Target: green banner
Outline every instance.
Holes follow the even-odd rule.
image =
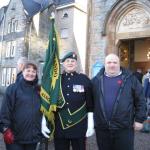
[[[50,32],[49,37],[49,41],[48,48],[46,52],[45,64],[44,65],[43,70],[43,74],[42,78],[40,95],[41,97],[41,110],[46,117],[49,123],[49,127],[51,127],[51,137],[53,136],[54,128],[54,111],[56,111],[57,106],[57,102],[59,98],[60,86],[60,70],[59,53],[57,39],[57,37],[54,23],[54,19],[52,19],[51,22]]]

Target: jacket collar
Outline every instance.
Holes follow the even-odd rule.
[[[132,72],[127,69],[126,69],[122,67],[120,67],[121,73],[123,77],[123,78],[127,78],[133,74]],[[104,68],[100,69],[99,73],[96,75],[96,78],[99,79],[105,74],[105,68],[103,67]]]

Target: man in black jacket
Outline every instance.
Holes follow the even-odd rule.
[[[137,70],[134,74],[140,82],[142,85],[142,80],[143,76],[142,71],[141,69],[137,69]]]
[[[120,62],[118,56],[114,54],[109,54],[105,59],[105,67],[101,69],[97,76],[93,78],[92,82],[93,86],[94,104],[94,120],[97,140],[98,146],[100,150],[134,150],[134,130],[138,130],[142,129],[143,125],[142,124],[146,117],[146,105],[142,86],[136,77],[132,73],[125,69],[120,67]]]
[[[17,62],[17,69],[18,73],[17,74],[16,81],[18,81],[22,76],[22,72],[24,68],[24,67],[27,62],[28,61],[26,57],[20,57]]]

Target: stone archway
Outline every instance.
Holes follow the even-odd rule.
[[[128,11],[125,15],[121,17],[117,24],[116,29],[116,41],[120,39],[127,39],[134,38],[149,37],[150,35],[150,13],[149,13],[145,10],[143,8],[139,8],[137,7]]]
[[[124,0],[120,1],[117,1],[108,14],[105,21],[103,29],[103,35],[106,36],[107,42],[106,53],[115,52],[113,53],[118,53],[118,47],[120,40],[125,39],[139,38],[146,37],[150,37],[150,1],[146,0]]]
[[[138,68],[139,68],[145,72],[149,67],[149,61],[147,58],[147,53],[148,49],[150,46],[149,42],[150,42],[148,39],[150,39],[150,13],[142,7],[137,6],[135,7],[131,7],[124,15],[120,17],[116,26],[115,41],[116,44],[117,42],[116,48],[118,51],[120,58],[122,58],[121,61],[121,65],[127,67],[128,67],[133,70],[135,70]],[[137,47],[138,44],[139,46],[139,42],[144,47]],[[139,56],[140,56],[140,58],[136,57]]]
[[[124,0],[120,1],[117,1],[109,13],[105,21],[105,24],[103,30],[103,35],[106,36],[107,42],[106,53],[114,52],[115,53],[119,55],[122,61],[121,64],[126,67],[128,67],[133,70],[137,69],[137,67],[140,67],[145,72],[147,68],[150,68],[150,64],[148,59],[147,58],[147,50],[149,49],[150,45],[149,43],[150,39],[150,1],[146,0]],[[137,46],[141,43],[144,45],[143,48]],[[137,58],[139,57],[143,59],[141,59]]]

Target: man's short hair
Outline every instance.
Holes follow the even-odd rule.
[[[17,62],[17,66],[19,64],[26,64],[28,61],[27,57],[20,57]]]

